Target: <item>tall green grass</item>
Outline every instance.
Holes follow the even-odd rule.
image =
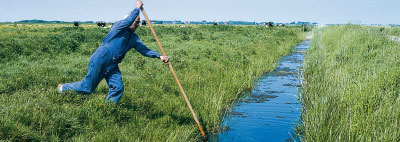
[[[303,108],[301,116],[301,123],[299,127],[299,133],[304,141],[400,141],[400,43],[396,41],[392,41],[385,30],[378,28],[363,26],[345,25],[347,26],[331,26],[317,31],[305,58],[304,73],[304,79],[301,102]]]
[[[58,83],[72,82],[81,80],[86,74],[90,56],[100,44],[108,29],[84,26],[79,28],[56,25],[34,25],[30,27],[23,26],[0,26],[0,35],[0,140],[13,141],[197,141],[200,136],[198,130],[167,66],[159,60],[144,57],[134,51],[129,52],[120,66],[122,72],[125,89],[124,95],[118,104],[105,103],[104,99],[108,91],[107,84],[103,80],[93,94],[87,95],[60,94],[56,93],[56,87]],[[265,72],[272,70],[280,57],[289,53],[291,48],[303,39],[300,27],[289,27],[267,28],[259,26],[219,26],[155,26],[156,31],[185,90],[200,121],[207,132],[215,132],[220,125],[223,115],[237,98],[239,93],[246,89],[250,88],[255,78]],[[136,32],[148,47],[159,51],[149,29],[143,26]]]
[[[384,31],[388,34],[390,35],[399,37],[400,35],[400,27],[392,27],[388,28],[384,28],[382,29],[381,27],[382,31]]]

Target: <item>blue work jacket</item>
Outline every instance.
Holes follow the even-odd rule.
[[[129,50],[133,48],[143,55],[144,56],[152,58],[159,58],[161,55],[155,51],[147,48],[144,44],[136,34],[129,29],[130,25],[134,22],[135,18],[139,15],[140,10],[139,8],[135,8],[129,15],[129,16],[124,19],[113,24],[113,25],[110,30],[106,36],[103,40],[103,42],[100,48],[106,48],[111,54],[112,58],[112,62],[117,65],[121,62],[125,55]]]

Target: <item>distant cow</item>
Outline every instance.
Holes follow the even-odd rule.
[[[267,22],[265,23],[266,27],[273,27],[273,22]]]
[[[95,23],[100,27],[105,27],[106,25],[106,23],[102,21],[98,22]]]
[[[146,26],[147,24],[146,20],[142,20],[142,26]]]
[[[74,26],[77,27],[79,26],[79,23],[78,22],[74,22]]]
[[[213,25],[218,25],[218,23],[216,22],[214,22]]]

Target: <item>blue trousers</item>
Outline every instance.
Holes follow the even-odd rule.
[[[99,47],[91,57],[89,63],[88,72],[84,79],[81,81],[71,83],[67,83],[63,84],[62,88],[63,92],[68,90],[83,94],[88,94],[92,93],[101,81],[105,78],[107,83],[109,87],[109,91],[107,96],[105,100],[110,101],[117,103],[123,94],[124,86],[123,88],[122,76],[117,64],[113,62],[111,52],[109,52],[107,48],[103,47]]]

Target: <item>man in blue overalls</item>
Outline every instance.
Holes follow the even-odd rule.
[[[135,33],[134,33],[139,25],[140,19],[139,13],[141,8],[143,4],[141,0],[136,1],[136,8],[131,12],[129,16],[122,20],[115,23],[110,30],[106,36],[103,40],[102,44],[92,55],[90,59],[88,70],[87,74],[83,80],[78,82],[61,84],[57,87],[59,92],[72,91],[85,94],[89,94],[93,92],[103,78],[105,78],[109,88],[108,96],[106,97],[106,101],[111,101],[117,103],[121,97],[124,89],[122,79],[121,73],[118,67],[118,65],[122,60],[127,52],[132,48],[136,49],[140,53],[144,56],[152,58],[160,58],[163,62],[168,63],[168,56],[162,56],[154,50],[148,49]]]

